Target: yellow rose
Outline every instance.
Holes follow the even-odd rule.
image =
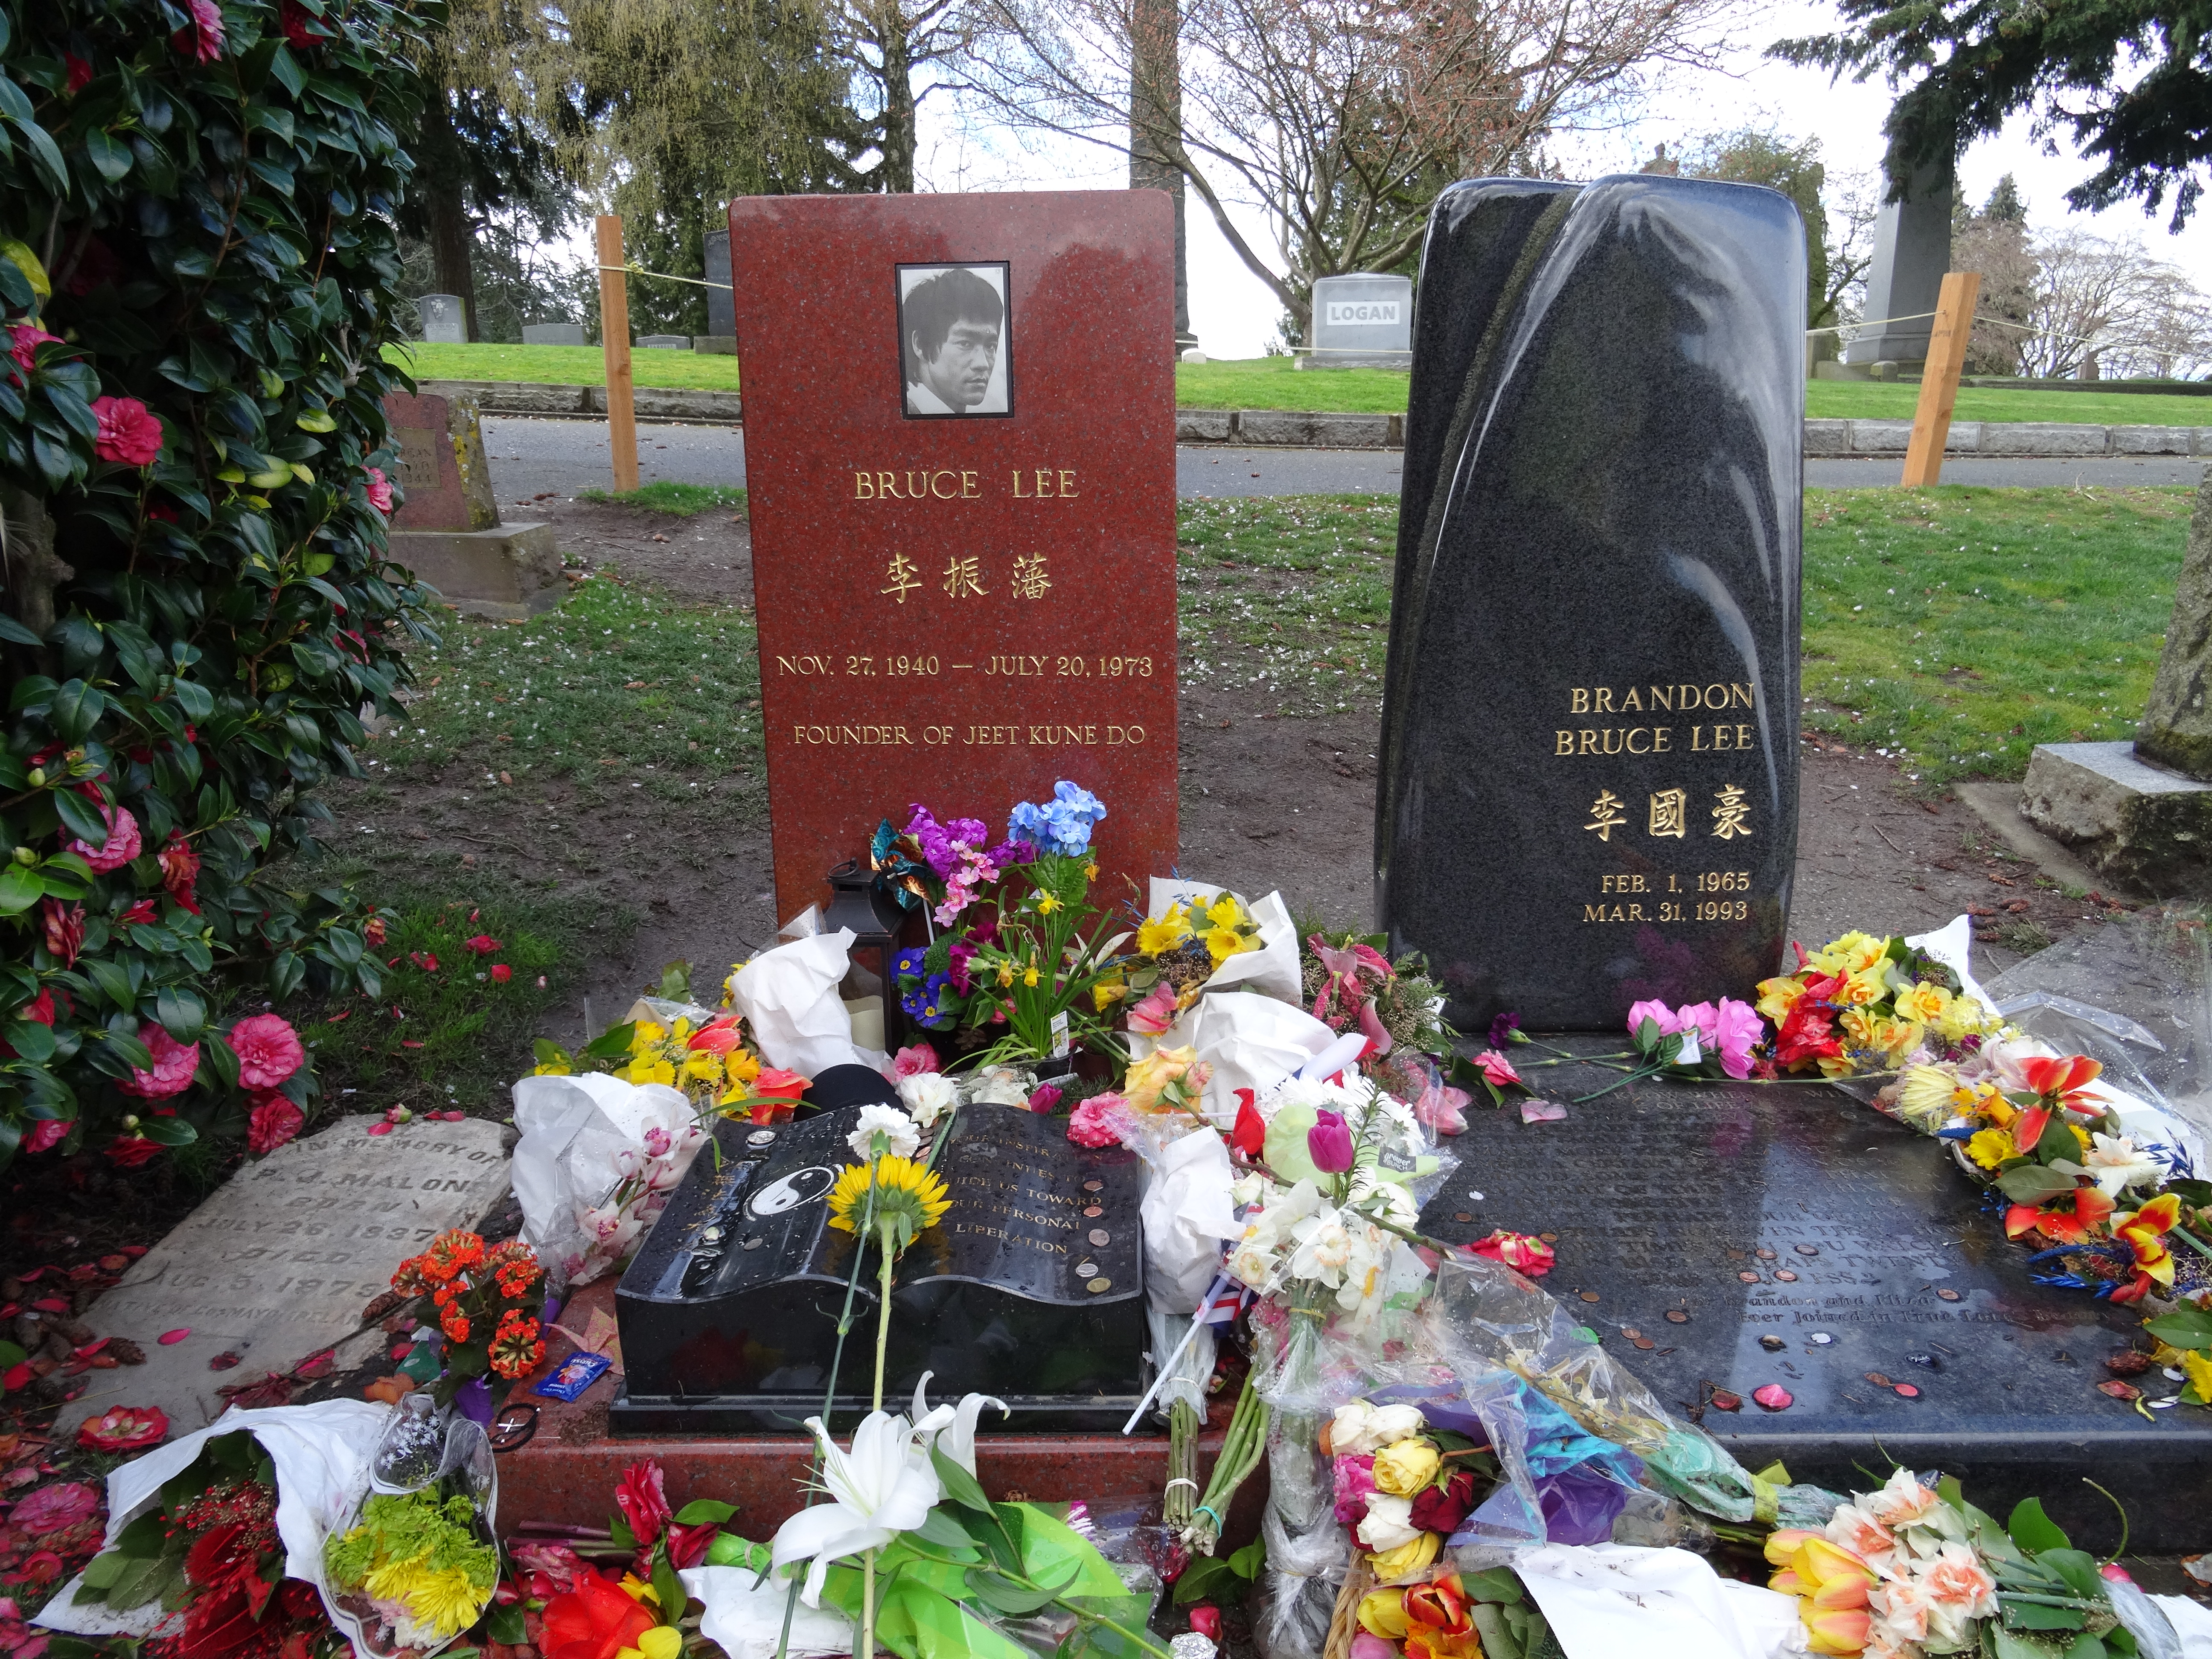
[[[1407,1437],[1376,1453],[1373,1476],[1377,1490],[1390,1495],[1411,1498],[1433,1483],[1441,1464],[1440,1455],[1431,1443],[1417,1437]]]
[[[1986,1128],[1978,1132],[1967,1140],[1966,1150],[1970,1159],[1982,1169],[1991,1170],[2016,1155],[2010,1135],[2002,1129]]]
[[[1170,1086],[1185,1079],[1197,1064],[1194,1047],[1188,1045],[1175,1049],[1158,1049],[1129,1066],[1122,1091],[1124,1099],[1134,1109],[1143,1112],[1159,1109],[1164,1091]],[[1194,1086],[1202,1091],[1205,1075],[1202,1069]]]
[[[1433,1532],[1425,1532],[1412,1541],[1386,1553],[1369,1555],[1370,1565],[1378,1579],[1387,1583],[1407,1577],[1427,1568],[1438,1553],[1442,1541],[1440,1535]]]
[[[1769,1020],[1778,1024],[1784,1019],[1796,1001],[1802,996],[1805,986],[1795,977],[1775,977],[1760,981],[1757,988],[1760,994],[1756,1011]]]
[[[1408,1620],[1404,1610],[1402,1589],[1382,1589],[1370,1592],[1363,1597],[1356,1611],[1358,1625],[1370,1634],[1394,1640],[1402,1639],[1408,1632]]]

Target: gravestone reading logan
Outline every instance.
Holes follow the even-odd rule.
[[[561,598],[560,561],[551,526],[541,522],[502,526],[492,492],[477,403],[472,396],[388,393],[383,404],[390,439],[399,453],[396,482],[404,497],[392,517],[391,555],[467,613],[516,621],[550,608]]]
[[[129,1381],[128,1402],[162,1407],[180,1435],[214,1421],[226,1407],[217,1388],[288,1368],[358,1329],[363,1306],[390,1288],[390,1274],[443,1230],[474,1225],[506,1188],[507,1169],[498,1125],[477,1119],[457,1123],[418,1121],[380,1136],[367,1133],[382,1119],[367,1115],[345,1118],[330,1128],[244,1165],[100,1298],[86,1316],[101,1334],[129,1336],[145,1350],[145,1365],[94,1376]],[[119,1397],[96,1389],[63,1407],[56,1428],[66,1431]],[[245,1362],[228,1374],[210,1370],[210,1360],[228,1352]],[[156,1346],[154,1337],[178,1328],[186,1333],[174,1343]]]
[[[1633,1001],[1741,995],[1779,962],[1795,859],[1797,805],[1799,554],[1804,246],[1796,207],[1759,187],[1632,174],[1577,188],[1539,180],[1475,180],[1439,198],[1424,256],[1377,796],[1376,906],[1394,951],[1421,950],[1447,989],[1455,1025],[1476,1030],[1508,1009],[1537,1029],[1615,1027]]]
[[[1863,1491],[1894,1463],[1960,1475],[1972,1502],[1999,1516],[2035,1494],[2085,1549],[2118,1545],[2118,1516],[2081,1477],[2106,1486],[2126,1508],[2135,1547],[2152,1553],[2202,1547],[2203,1480],[2212,1463],[2212,1418],[2185,1406],[2145,1414],[2099,1392],[2106,1356],[2141,1336],[2140,1316],[2090,1293],[2033,1283],[2029,1256],[1937,1144],[1829,1088],[1650,1081],[1572,1107],[1564,1121],[1527,1125],[1510,1112],[1471,1112],[1456,1172],[1424,1210],[1421,1231],[1459,1244],[1503,1229],[1557,1239],[1545,1288],[1671,1411],[1693,1414],[1750,1471],[1782,1460],[1791,1480]],[[1546,1085],[1564,1098],[1617,1081],[1619,1073],[1590,1065],[1548,1073]],[[2133,1379],[2153,1401],[2180,1391],[2155,1370]],[[1784,1410],[1764,1411],[1751,1396],[1770,1382],[1792,1396]]]
[[[1109,810],[1095,834],[1103,896],[1171,866],[1176,849],[1174,367],[1155,344],[1170,331],[1172,214],[1164,193],[1121,191],[943,196],[741,198],[730,210],[778,912],[788,916],[825,896],[824,872],[841,859],[863,855],[880,817],[902,823],[910,801],[1000,824],[1016,801],[1048,799],[1061,778],[1092,791]]]
[[[1413,310],[1413,283],[1402,276],[1362,274],[1316,279],[1313,285],[1311,351],[1296,357],[1297,368],[1375,367],[1403,368],[1410,366]]]
[[[907,1401],[925,1370],[934,1398],[980,1391],[1003,1399],[1015,1413],[1012,1428],[1119,1425],[1143,1391],[1140,1367],[1147,1342],[1139,1221],[1139,1166],[1120,1147],[1095,1152],[1070,1144],[1059,1124],[1020,1109],[977,1103],[962,1109],[939,1166],[951,1208],[901,1257],[895,1284],[884,1397]],[[830,1225],[827,1194],[853,1157],[848,1140],[860,1109],[846,1108],[771,1129],[724,1122],[715,1130],[722,1156],[698,1158],[622,1279],[616,1296],[626,1379],[611,1421],[628,1431],[789,1428],[820,1412],[853,1264],[854,1236]],[[871,1251],[854,1298],[857,1318],[840,1370],[839,1410],[866,1410],[876,1316],[877,1256]]]

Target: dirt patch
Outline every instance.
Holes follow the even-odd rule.
[[[617,565],[627,580],[654,587],[682,600],[731,603],[749,612],[752,603],[752,568],[750,532],[742,514],[710,510],[690,518],[550,495],[500,504],[505,516],[519,519],[526,509],[531,518],[551,524],[565,563],[579,571]]]

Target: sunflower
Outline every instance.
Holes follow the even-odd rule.
[[[831,1226],[857,1232],[872,1187],[876,1228],[890,1224],[896,1232],[896,1245],[902,1249],[914,1237],[936,1224],[951,1206],[945,1182],[921,1163],[888,1154],[868,1164],[848,1165],[842,1173],[829,1197]]]

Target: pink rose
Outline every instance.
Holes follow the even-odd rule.
[[[1486,1051],[1476,1056],[1474,1063],[1480,1069],[1487,1081],[1495,1087],[1502,1087],[1510,1085],[1522,1085],[1522,1081],[1507,1057],[1498,1051],[1493,1049]]]
[[[142,401],[127,398],[101,397],[90,405],[99,424],[94,448],[98,459],[142,467],[151,464],[158,456],[164,442],[161,424]],[[192,0],[196,6],[207,4],[207,0]]]
[[[1658,1000],[1646,1000],[1633,1004],[1628,1012],[1626,1024],[1628,1032],[1633,1037],[1647,1018],[1655,1022],[1662,1036],[1675,1034],[1683,1029],[1683,1019]]]
[[[248,1152],[258,1156],[268,1154],[295,1139],[304,1123],[303,1109],[282,1094],[270,1094],[255,1105],[249,1115],[247,1141]]]
[[[68,849],[83,859],[94,873],[106,873],[118,869],[140,855],[143,843],[137,822],[126,809],[102,805],[100,811],[109,830],[105,845],[96,850],[82,839],[73,839]]]
[[[942,1069],[939,1060],[933,1047],[927,1041],[899,1048],[894,1056],[893,1066],[895,1076],[899,1079],[938,1073]]]
[[[1741,1079],[1749,1076],[1752,1067],[1752,1049],[1764,1036],[1764,1024],[1753,1007],[1746,1003],[1723,998],[1717,1009],[1717,1047],[1722,1057],[1723,1069],[1729,1076]]]
[[[154,1060],[151,1071],[135,1069],[131,1077],[117,1084],[120,1092],[150,1100],[166,1099],[179,1094],[191,1085],[200,1057],[198,1043],[179,1044],[160,1025],[141,1025],[138,1035]]]
[[[224,19],[215,0],[185,0],[193,21],[188,26],[173,33],[171,44],[178,52],[190,53],[200,64],[213,62],[222,55],[225,37]]]
[[[251,1091],[274,1089],[296,1073],[304,1060],[304,1048],[294,1028],[281,1016],[267,1012],[238,1020],[226,1037],[240,1060],[240,1084]]]
[[[36,347],[43,343],[62,343],[60,337],[49,333],[32,324],[25,323],[14,325],[11,330],[13,343],[10,349],[15,362],[26,378],[33,370]]]
[[[380,468],[369,467],[364,470],[368,481],[366,493],[370,505],[388,516],[393,510],[394,504],[392,487],[385,473]]]

